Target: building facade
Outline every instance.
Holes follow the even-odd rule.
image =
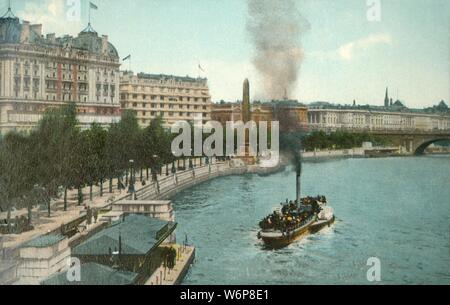
[[[121,73],[120,86],[120,96],[122,109],[127,109],[136,111],[138,121],[141,127],[145,127],[149,125],[152,120],[158,117],[162,117],[165,127],[169,127],[179,121],[193,121],[196,116],[201,116],[204,122],[211,120],[211,108],[212,106],[207,79],[203,78],[197,78],[150,74],[140,73],[136,75],[132,72],[126,71]]]
[[[0,132],[4,134],[11,131],[28,131],[34,128],[42,117],[43,113],[49,108],[61,106],[68,103],[75,103],[77,107],[78,119],[82,127],[87,128],[94,122],[107,125],[120,120],[119,86],[120,74],[119,70],[120,66],[118,53],[114,46],[109,42],[107,36],[99,36],[90,25],[76,37],[69,36],[57,37],[53,34],[48,34],[44,37],[42,33],[42,25],[21,21],[9,10],[7,14],[0,19]]]
[[[357,109],[349,107],[349,108],[334,109],[330,108],[322,109],[318,109],[310,108],[308,112],[308,121],[311,130],[321,130],[329,132],[339,130],[362,131],[437,131],[450,130],[450,115],[446,114],[418,112],[416,111],[403,111],[399,112],[383,110]]]
[[[280,127],[282,131],[286,131],[301,130],[305,131],[309,129],[308,118],[308,108],[304,106],[294,106],[282,105],[275,108],[276,115],[275,115],[280,123]]]
[[[258,124],[263,121],[268,123],[269,128],[272,121],[280,121],[280,128],[283,129],[284,123],[294,126],[298,129],[306,130],[308,127],[308,109],[304,106],[292,106],[269,104],[251,104],[251,120]],[[222,104],[213,104],[211,116],[212,120],[220,122],[224,127],[227,122],[234,122],[243,121],[242,114],[242,108],[241,103],[224,103]],[[292,121],[291,125],[288,121]]]
[[[211,116],[212,120],[220,122],[225,127],[227,122],[235,122],[244,121],[243,115],[243,108],[241,103],[228,103],[224,104],[213,104],[212,109]],[[256,122],[257,124],[262,121],[265,121],[269,123],[273,120],[273,108],[269,106],[255,105],[250,106],[250,120]]]

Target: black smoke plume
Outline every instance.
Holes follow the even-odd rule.
[[[280,148],[290,159],[295,168],[296,172],[296,199],[298,204],[300,204],[301,196],[301,186],[302,164],[302,142],[303,132],[291,132],[289,133],[284,133],[280,134]]]
[[[263,81],[265,97],[269,99],[280,99],[287,98],[291,95],[297,84],[300,68],[304,57],[301,42],[302,36],[309,27],[308,23],[301,15],[299,11],[297,1],[293,0],[248,0],[248,12],[247,29],[252,43],[255,49],[255,54],[253,62]]]

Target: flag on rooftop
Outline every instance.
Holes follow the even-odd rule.
[[[98,8],[94,3],[90,2],[90,9],[98,10]]]

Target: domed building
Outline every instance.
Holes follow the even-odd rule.
[[[120,60],[117,50],[108,40],[108,36],[99,36],[90,24],[76,38],[68,35],[58,37],[54,34],[42,35],[42,24],[31,24],[27,21],[20,21],[9,8],[7,12],[0,20],[0,133],[4,134],[10,131],[29,131],[35,127],[48,107],[57,107],[69,103],[76,103],[79,121],[82,128],[88,128],[94,121],[106,126],[120,119],[119,85],[120,81]]]

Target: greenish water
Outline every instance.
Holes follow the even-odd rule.
[[[188,233],[188,241],[197,247],[197,259],[184,282],[186,284],[367,284],[367,260],[371,257],[380,258],[382,284],[450,284],[450,155],[434,157],[336,160],[305,164],[303,178],[303,194],[313,195],[322,194],[327,196],[336,213],[338,220],[334,226],[279,251],[264,251],[257,238],[258,222],[287,197],[293,198],[295,193],[295,175],[291,168],[283,172],[267,177],[251,175],[219,178],[180,193],[174,199],[178,227],[177,234],[179,241],[184,240],[184,234]]]

